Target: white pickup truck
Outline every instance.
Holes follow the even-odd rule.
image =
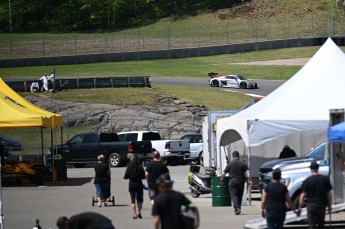
[[[163,159],[169,164],[176,164],[184,162],[184,160],[190,156],[190,144],[188,140],[163,140],[159,132],[157,131],[130,131],[128,132],[118,132],[118,136],[121,141],[151,141],[152,147],[156,149],[160,154]]]

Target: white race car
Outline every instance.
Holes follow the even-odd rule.
[[[218,76],[211,73],[209,73],[209,75],[211,78],[209,81],[209,85],[213,87],[225,87],[240,88],[245,89],[247,88],[254,89],[258,88],[258,86],[256,82],[251,80],[247,80],[247,79],[239,75],[233,75],[231,74]]]

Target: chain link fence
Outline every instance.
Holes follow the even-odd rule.
[[[133,29],[117,31],[85,31],[72,33],[54,34],[0,34],[0,59],[44,57],[63,56],[71,56],[91,54],[132,52],[202,47],[274,40],[284,39],[303,38],[344,36],[345,32],[345,21],[343,16],[334,16],[322,13],[301,17],[280,17],[251,20],[247,19],[236,20],[238,19],[211,22],[207,24],[196,24],[192,25],[177,23],[170,26],[161,26],[155,25]]]
[[[147,112],[138,116],[124,116],[119,113],[108,111],[99,114],[93,117],[83,114],[69,114],[63,113],[63,126],[60,128],[49,129],[51,128],[28,128],[22,129],[0,130],[0,134],[18,142],[21,144],[21,148],[14,150],[9,149],[10,158],[17,159],[22,159],[45,156],[48,155],[49,149],[52,145],[64,143],[77,134],[92,132],[116,132],[136,130],[154,130],[159,131],[164,139],[179,139],[182,135],[193,132],[197,132],[201,130],[201,118],[190,112],[181,112],[173,117],[161,115],[155,113]]]

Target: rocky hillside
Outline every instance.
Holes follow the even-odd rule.
[[[26,99],[40,107],[55,113],[64,115],[64,125],[69,127],[74,126],[92,125],[93,131],[100,132],[140,130],[159,130],[164,138],[178,139],[184,134],[192,132],[197,132],[201,130],[202,126],[202,114],[206,109],[205,107],[192,105],[168,95],[160,95],[159,102],[155,105],[131,105],[121,106],[105,104],[97,104],[75,103],[52,99],[47,96],[31,97],[27,97]]]

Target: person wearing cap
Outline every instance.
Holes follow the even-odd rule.
[[[251,180],[251,176],[249,168],[247,164],[239,160],[239,152],[237,151],[233,151],[232,156],[233,160],[228,163],[222,174],[220,178],[222,182],[228,172],[229,176],[229,191],[233,205],[234,209],[236,215],[239,215],[241,212],[241,207],[242,199],[244,191],[244,186],[247,179],[250,187],[252,184]]]
[[[266,218],[267,224],[267,229],[282,229],[285,221],[287,208],[286,204],[287,202],[289,206],[295,213],[296,215],[300,214],[295,209],[293,204],[286,186],[280,182],[281,178],[281,171],[279,168],[273,170],[272,174],[273,178],[271,183],[266,186],[263,193],[261,204],[261,214],[263,218]]]
[[[299,204],[300,208],[298,210],[300,214],[301,210],[301,206],[303,206],[304,199],[307,198],[307,203],[306,201],[307,209],[307,216],[309,228],[324,228],[325,217],[326,209],[326,205],[328,208],[328,212],[332,211],[331,203],[332,205],[332,196],[331,194],[332,186],[330,182],[329,177],[322,175],[318,173],[319,166],[317,162],[313,161],[310,166],[310,168],[312,175],[305,180],[302,185],[302,192],[299,199]]]
[[[181,209],[183,205],[187,208],[193,209],[196,215],[196,219],[193,223],[194,229],[199,227],[199,214],[197,209],[192,203],[185,195],[180,192],[173,190],[173,182],[168,174],[162,174],[157,180],[158,187],[160,192],[156,197],[152,209],[152,214],[154,222],[154,228],[156,229],[160,228],[163,229],[167,229],[186,228],[182,215]]]
[[[161,159],[160,154],[157,150],[153,149],[153,160],[149,162],[146,168],[145,175],[148,185],[148,190],[149,196],[151,203],[151,205],[153,205],[154,199],[157,195],[159,192],[157,181],[158,177],[163,174],[168,174],[169,176],[169,170],[162,160]]]

